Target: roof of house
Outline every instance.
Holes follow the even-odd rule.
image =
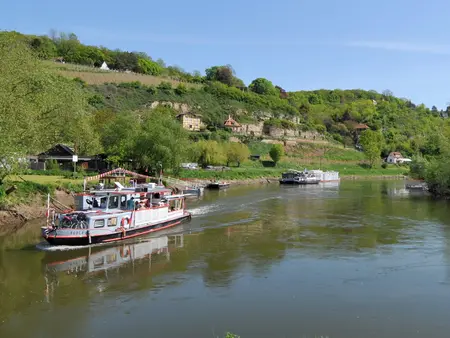
[[[224,126],[229,127],[240,127],[241,125],[230,116],[232,115],[229,115],[227,120],[224,122]]]
[[[39,154],[39,156],[44,155],[57,155],[64,156],[62,155],[70,156],[75,155],[75,152],[73,148],[68,146],[69,145],[61,144],[56,144],[55,146],[42,153]]]
[[[388,155],[391,156],[398,157],[402,157],[402,154],[399,152],[392,152]]]
[[[365,124],[360,124],[362,123],[354,125],[354,128],[357,129],[369,129],[369,127]]]

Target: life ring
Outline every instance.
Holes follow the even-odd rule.
[[[130,224],[130,218],[126,217],[124,217],[123,219],[122,217],[121,223],[121,227],[129,226]]]
[[[125,258],[129,256],[130,255],[130,251],[129,248],[126,248],[124,251],[124,249],[122,246],[120,249],[120,254],[121,258]],[[123,252],[125,251],[125,253]]]

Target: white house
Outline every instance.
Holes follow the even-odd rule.
[[[405,158],[404,158],[400,152],[391,152],[388,156],[386,160],[387,163],[399,164],[404,163],[411,162],[411,159]]]
[[[107,64],[105,63],[107,62],[103,62],[100,68],[100,69],[105,70],[109,70],[109,68]]]

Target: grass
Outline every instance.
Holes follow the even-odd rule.
[[[77,180],[65,178],[62,176],[56,176],[34,175],[22,175],[20,176],[10,176],[7,181],[14,182],[18,182],[22,181],[21,177],[22,178],[27,181],[29,181],[40,184],[48,184],[69,183],[80,183],[80,184],[84,181],[81,179],[75,179]]]
[[[145,85],[157,85],[163,82],[170,82],[174,87],[181,83],[185,84],[188,87],[198,87],[198,85],[190,83],[186,83],[171,79],[167,77],[157,77],[149,75],[101,70],[97,68],[86,66],[71,64],[65,64],[48,61],[44,61],[48,66],[56,70],[61,74],[67,77],[74,78],[79,78],[89,84],[96,85],[107,83],[123,83],[139,81],[141,83]]]
[[[271,178],[279,178],[283,172],[289,169],[303,170],[306,166],[309,169],[317,169],[337,171],[339,172],[341,177],[352,176],[362,176],[366,177],[385,176],[392,176],[403,175],[408,172],[408,168],[405,168],[393,166],[385,169],[378,167],[372,169],[368,169],[362,166],[355,164],[323,164],[319,167],[319,163],[312,163],[303,166],[295,165],[291,163],[282,162],[276,167],[269,168],[259,167],[251,167],[231,168],[230,170],[222,171],[198,170],[184,170],[180,172],[180,178],[205,179],[243,180],[248,179]]]

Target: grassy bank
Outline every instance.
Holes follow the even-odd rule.
[[[72,180],[59,176],[27,175],[21,176],[13,176],[9,177],[5,184],[0,189],[0,209],[8,209],[17,205],[24,204],[29,205],[31,198],[35,204],[45,203],[47,194],[54,196],[55,192],[59,190],[71,192],[81,192],[83,189],[83,185],[82,180]],[[7,189],[15,187],[15,188],[10,194],[6,194]]]
[[[353,176],[370,178],[371,177],[376,177],[404,175],[408,174],[408,169],[406,168],[392,166],[385,169],[380,167],[371,169],[365,168],[359,165],[353,164],[308,164],[302,167],[284,163],[272,168],[253,168],[249,167],[233,168],[229,170],[220,171],[204,170],[184,170],[179,174],[180,178],[193,179],[213,179],[236,180],[250,179],[267,178],[279,178],[283,172],[289,169],[303,170],[305,167],[309,169],[317,169],[334,171],[338,171],[342,178]]]

